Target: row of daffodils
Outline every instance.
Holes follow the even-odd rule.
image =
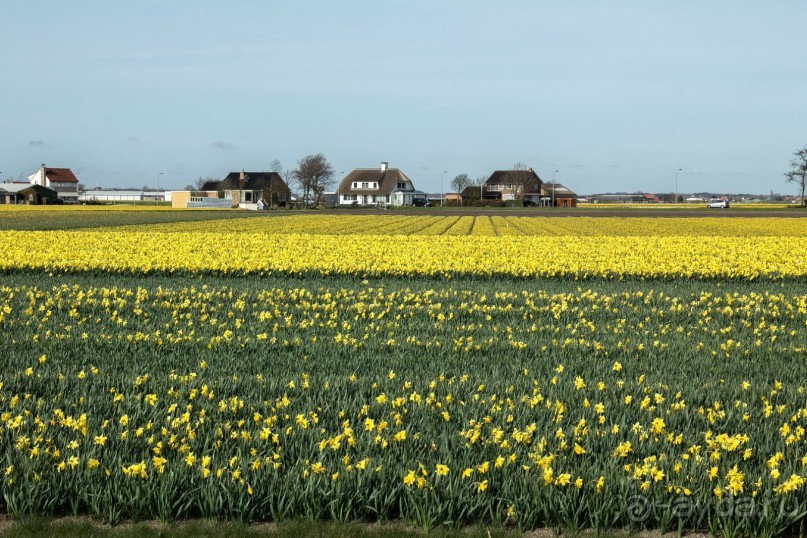
[[[661,236],[651,238],[630,236],[580,237],[489,237],[437,236],[336,235],[237,233],[105,231],[101,232],[33,232],[6,231],[0,233],[4,249],[0,270],[41,270],[54,272],[205,273],[270,275],[274,273],[297,274],[315,273],[366,276],[507,276],[537,278],[704,278],[743,279],[803,277],[807,272],[807,237],[723,237],[699,236],[683,237]]]

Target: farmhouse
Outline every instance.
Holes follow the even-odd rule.
[[[218,198],[229,200],[231,207],[238,207],[244,209],[256,209],[271,206],[284,206],[291,201],[291,193],[287,184],[277,172],[231,172],[222,181],[208,181],[202,187],[199,194],[204,193],[204,196],[192,196],[192,198],[212,198],[209,194],[215,192]]]
[[[531,168],[527,170],[495,170],[484,184],[482,195],[484,199],[505,201],[512,200],[522,200],[532,202],[536,204],[540,203],[542,180]]]
[[[29,182],[34,185],[40,185],[54,190],[58,193],[58,197],[65,202],[74,203],[78,202],[78,198],[79,194],[78,189],[79,181],[72,171],[68,168],[50,168],[42,164],[39,170],[28,177]]]
[[[387,162],[382,162],[380,168],[361,168],[352,170],[342,181],[337,191],[339,205],[357,205],[361,206],[376,205],[390,205],[394,206],[411,205],[414,197],[418,194],[411,180],[398,168],[389,168]]]

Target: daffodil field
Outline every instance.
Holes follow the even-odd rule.
[[[113,524],[124,520],[212,518],[243,521],[323,520],[346,521],[400,520],[419,526],[493,524],[529,529],[705,529],[728,536],[775,536],[804,533],[807,510],[807,218],[549,218],[525,216],[285,215],[209,219],[124,217],[120,223],[66,230],[63,223],[93,218],[93,212],[65,209],[56,226],[25,213],[18,226],[0,210],[0,362],[0,509],[16,517],[88,514]]]

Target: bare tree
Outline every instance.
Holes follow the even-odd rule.
[[[520,161],[513,164],[511,172],[508,177],[508,181],[512,181],[514,198],[518,200],[522,199],[525,193],[525,188],[532,183],[532,179],[533,169],[526,164]]]
[[[272,160],[269,166],[269,171],[279,173],[277,174],[282,174],[283,170],[283,169],[281,162],[277,159],[273,159],[275,160]]]
[[[208,182],[217,181],[217,179],[210,177],[204,178],[200,176],[193,183],[186,186],[186,190],[197,191],[202,190],[202,187]]]
[[[463,198],[463,202],[468,201],[474,201],[481,200],[484,186],[488,178],[485,176],[478,176],[474,179],[468,178],[468,183],[461,191]]]
[[[295,181],[302,191],[304,205],[308,200],[310,195],[315,194],[318,200],[325,188],[332,185],[334,181],[335,171],[327,159],[322,153],[307,156],[299,160],[297,168],[293,173]]]
[[[799,189],[801,205],[807,205],[805,198],[805,191],[807,187],[807,146],[796,151],[792,160],[790,161],[791,169],[784,174],[788,183],[795,183]]]
[[[455,192],[461,193],[466,187],[472,184],[472,182],[468,174],[463,173],[457,175],[451,180],[450,185],[451,189]]]

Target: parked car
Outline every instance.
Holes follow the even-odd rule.
[[[713,199],[715,200],[710,200],[707,204],[707,208],[729,208],[729,201],[727,200],[721,200]]]
[[[430,207],[433,205],[432,204],[428,199],[424,198],[414,198],[412,202],[412,205],[416,207]]]

